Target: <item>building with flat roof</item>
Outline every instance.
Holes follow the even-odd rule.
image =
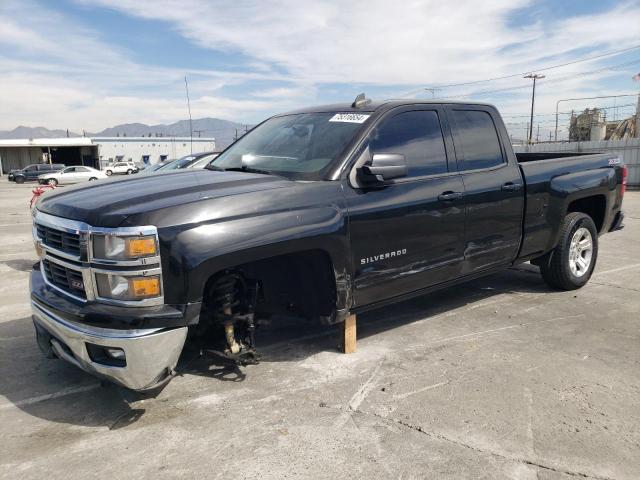
[[[102,169],[117,161],[131,161],[141,166],[154,164],[164,161],[182,157],[192,153],[216,151],[215,138],[168,137],[83,137],[63,138],[18,139],[0,140],[0,168],[5,174],[14,169],[21,169],[30,164],[45,163],[59,163],[67,165],[85,165]]]

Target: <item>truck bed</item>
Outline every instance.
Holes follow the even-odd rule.
[[[573,203],[583,197],[590,197],[590,201],[598,201],[597,215],[593,215],[597,227],[600,232],[607,232],[615,214],[620,210],[622,195],[620,186],[622,182],[622,166],[617,154],[606,153],[602,154],[563,152],[545,152],[543,153],[517,153],[516,156],[524,179],[526,192],[525,213],[523,223],[523,242],[519,257],[535,256],[541,252],[549,251],[556,243],[559,232],[559,226],[567,212],[571,210]]]
[[[534,153],[530,152],[515,153],[515,154],[518,161],[520,163],[545,160],[551,160],[570,157],[580,157],[590,155],[600,155],[602,154],[590,152],[538,152]]]

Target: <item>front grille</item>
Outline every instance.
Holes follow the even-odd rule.
[[[42,240],[43,244],[52,248],[71,254],[79,256],[81,255],[80,244],[80,236],[76,233],[70,233],[45,226],[40,224],[36,224],[38,238]]]
[[[43,272],[46,278],[50,283],[63,290],[75,296],[86,300],[86,295],[84,286],[83,277],[81,272],[58,264],[50,261],[47,259],[42,260]]]

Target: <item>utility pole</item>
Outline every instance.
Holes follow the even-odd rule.
[[[526,78],[533,79],[532,97],[531,104],[531,115],[530,119],[529,130],[528,143],[530,144],[532,143],[533,125],[534,110],[535,100],[535,96],[536,80],[545,78],[545,75],[535,74],[528,74],[523,77]]]
[[[185,74],[184,81],[185,79],[185,84],[187,100],[189,117],[190,135],[190,153],[193,154],[193,135],[192,120],[190,106],[189,92],[188,87],[187,77]]]
[[[537,126],[536,143],[539,142],[540,128],[540,123],[538,123]]]
[[[639,93],[636,107],[635,132],[635,136],[636,138],[640,138],[640,93]]]
[[[200,130],[197,129],[193,131],[196,132],[199,139],[200,137],[201,139],[201,133],[205,131],[206,130]]]

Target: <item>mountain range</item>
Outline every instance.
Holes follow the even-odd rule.
[[[147,125],[142,123],[135,123],[123,124],[108,128],[96,133],[85,132],[85,136],[92,137],[106,137],[125,136],[129,137],[144,136],[190,136],[189,120],[181,120],[174,123],[168,124]],[[193,137],[214,137],[218,146],[223,147],[231,143],[237,133],[239,135],[251,126],[215,118],[201,118],[192,120]],[[33,127],[19,126],[12,130],[0,131],[0,139],[44,138],[71,137],[80,137],[78,133],[70,131],[57,129],[51,130],[44,127]]]

